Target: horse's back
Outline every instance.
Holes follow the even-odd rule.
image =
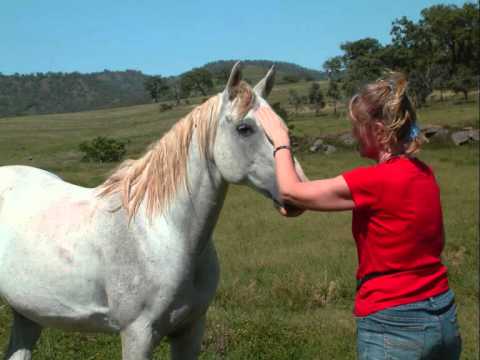
[[[16,166],[6,166],[0,167],[0,220],[8,202],[19,206],[25,205],[31,209],[38,205],[46,204],[58,197],[68,194],[72,196],[81,196],[91,192],[91,189],[85,188],[66,182],[56,175],[45,170],[28,166],[14,165]]]
[[[4,192],[10,190],[14,190],[14,188],[18,186],[31,184],[31,186],[36,185],[40,187],[47,183],[52,183],[68,185],[76,187],[76,185],[70,184],[64,181],[58,176],[45,170],[33,167],[21,165],[14,165],[10,166],[4,166],[0,167],[0,195]]]
[[[6,228],[14,229],[17,234],[34,234],[54,236],[59,233],[59,229],[67,227],[70,232],[72,227],[83,220],[85,221],[82,225],[89,224],[88,217],[92,216],[97,204],[94,189],[85,188],[63,181],[60,177],[41,169],[25,166],[6,166],[0,168],[0,226],[5,232]],[[2,240],[0,237],[0,242],[5,239],[5,233]]]
[[[40,169],[24,166],[0,167],[0,296],[4,297],[17,311],[43,325],[60,326],[64,323],[76,322],[81,329],[83,322],[94,323],[97,329],[109,328],[105,315],[108,311],[99,270],[102,266],[97,245],[101,246],[101,240],[95,237],[96,198],[92,189],[85,188],[70,184],[53,174]]]

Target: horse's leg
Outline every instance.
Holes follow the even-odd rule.
[[[151,359],[154,343],[153,332],[150,323],[146,321],[138,319],[138,320],[129,325],[128,327],[121,331],[122,351],[122,360],[147,360]]]
[[[7,360],[31,360],[32,349],[40,336],[42,330],[41,326],[23,316],[12,309],[13,311],[13,322],[11,331],[9,344],[4,357]]]
[[[205,316],[203,316],[188,327],[183,329],[182,331],[170,337],[170,342],[171,360],[196,360],[199,356],[205,325]]]

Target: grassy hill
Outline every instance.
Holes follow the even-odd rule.
[[[222,268],[221,282],[216,298],[208,314],[208,321],[201,359],[285,359],[355,359],[355,326],[351,310],[354,298],[356,255],[350,229],[351,213],[307,213],[296,219],[285,219],[277,215],[270,202],[247,187],[231,186],[215,234],[216,243]],[[99,136],[108,136],[128,141],[128,157],[137,157],[152,142],[157,139],[177,120],[202,99],[191,99],[192,105],[184,105],[162,112],[153,104],[68,114],[0,118],[0,165],[21,164],[36,166],[52,171],[69,181],[86,186],[97,186],[116,164],[82,163],[78,143]],[[478,287],[479,281],[478,264],[478,145],[455,147],[450,144],[426,144],[420,156],[434,167],[442,192],[447,242],[443,257],[449,269],[450,283],[457,295],[458,313],[464,344],[463,359],[476,359],[478,354]],[[120,345],[118,336],[85,334],[71,334],[48,329],[43,334],[34,355],[36,360],[59,359],[111,359],[120,357]],[[351,126],[343,114],[336,118],[329,107],[318,117],[306,106],[295,114],[285,101],[292,87],[303,94],[311,84],[303,81],[293,84],[276,86],[269,102],[281,102],[289,111],[295,135],[311,138],[348,131]],[[431,103],[419,112],[420,124],[436,124],[459,128],[466,126],[478,127],[478,103],[452,98],[448,101]],[[365,163],[352,148],[341,148],[330,156],[305,152],[298,156],[308,176],[313,179],[334,176],[345,170]],[[10,317],[9,308],[0,303],[0,350],[6,346]],[[162,344],[153,359],[166,358],[166,346]]]

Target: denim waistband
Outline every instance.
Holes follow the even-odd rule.
[[[453,291],[449,289],[445,292],[436,296],[420,301],[415,302],[407,304],[397,306],[383,310],[375,314],[381,315],[383,313],[394,316],[397,315],[403,316],[407,311],[409,316],[415,316],[417,312],[419,317],[426,312],[432,314],[439,314],[444,312],[450,308],[454,303],[454,295]]]

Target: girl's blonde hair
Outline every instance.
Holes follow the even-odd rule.
[[[391,73],[388,77],[376,81],[367,85],[356,95],[350,100],[349,107],[349,114],[355,126],[360,126],[360,129],[364,131],[370,127],[375,122],[381,122],[384,126],[385,131],[380,136],[380,143],[389,148],[395,145],[403,145],[405,154],[413,154],[419,150],[425,139],[416,123],[416,113],[414,107],[407,94],[407,80],[403,74],[399,73]]]

